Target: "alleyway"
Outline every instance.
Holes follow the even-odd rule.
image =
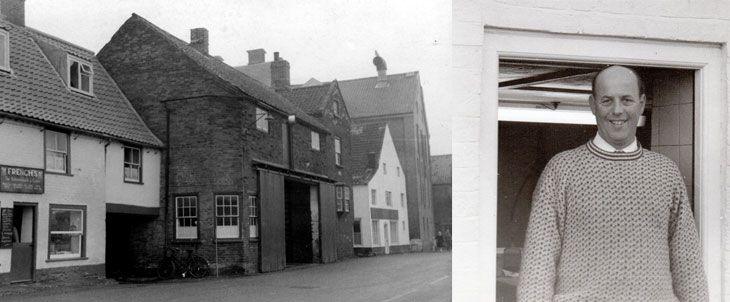
[[[421,253],[353,259],[337,263],[309,267],[300,269],[249,277],[226,278],[138,285],[111,285],[67,294],[20,296],[3,297],[3,301],[179,301],[380,301],[384,302],[407,301],[450,301],[451,293],[451,253]]]

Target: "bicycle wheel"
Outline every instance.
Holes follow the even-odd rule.
[[[166,279],[171,279],[175,277],[175,273],[177,270],[176,266],[173,260],[169,258],[164,258],[166,259],[161,260],[159,264],[158,263],[157,273],[159,278]]]
[[[197,255],[193,255],[188,261],[190,275],[195,278],[202,278],[208,276],[210,273],[208,262],[202,257]]]

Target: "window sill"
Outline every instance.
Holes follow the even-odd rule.
[[[126,180],[125,178],[124,183],[139,185],[144,185],[144,183],[140,181],[134,181]]]
[[[197,244],[201,243],[201,240],[199,239],[180,239],[174,238],[176,239],[172,239],[172,243],[176,243],[180,244],[189,243]]]
[[[67,86],[68,90],[88,97],[95,98],[95,95],[91,92],[87,92],[83,90]]]
[[[46,259],[46,262],[56,262],[73,261],[84,260],[88,260],[88,257],[77,257],[73,258],[66,258],[50,259]]]
[[[260,242],[260,238],[256,237],[257,238],[249,238],[249,242],[254,243],[254,242],[256,243]]]
[[[67,173],[62,172],[58,172],[54,171],[44,170],[45,172],[45,174],[57,175],[62,176],[67,176],[72,177],[73,175],[73,174],[66,172]]]
[[[8,67],[7,68],[3,67],[0,67],[0,74],[14,75],[14,73],[12,69]]]
[[[216,238],[214,242],[221,243],[243,243],[243,238]]]

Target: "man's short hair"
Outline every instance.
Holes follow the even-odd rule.
[[[633,67],[621,65],[610,65],[606,67],[597,72],[594,76],[592,80],[592,86],[591,90],[595,98],[595,93],[596,81],[597,77],[604,71],[612,67],[621,67],[627,69],[632,72],[635,76],[636,77],[639,90],[639,94],[640,96],[644,94],[645,94],[645,85],[642,77],[638,70]]]

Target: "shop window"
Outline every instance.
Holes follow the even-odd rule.
[[[142,179],[141,176],[142,169],[142,165],[141,150],[137,148],[125,146],[124,148],[124,181],[129,182],[135,182],[140,183]]]
[[[380,234],[379,229],[378,220],[372,220],[372,231],[373,241],[373,245],[380,245]]]
[[[372,205],[376,205],[377,203],[377,190],[375,189],[371,189],[371,203]]]
[[[353,234],[353,240],[354,244],[358,245],[362,244],[361,222],[361,220],[360,219],[356,219],[355,221],[354,219],[353,229],[354,233]]]
[[[336,189],[336,204],[337,212],[342,212],[343,210],[343,186],[336,186],[335,191]]]
[[[342,165],[341,154],[341,142],[339,137],[335,137],[334,139],[335,155],[335,161],[337,166],[341,166]]]
[[[269,129],[269,116],[268,112],[262,109],[257,107],[256,110],[256,116],[255,114],[256,122],[256,128],[261,131],[264,132],[268,133]]]
[[[89,62],[76,57],[68,56],[67,60],[68,72],[68,85],[71,90],[81,92],[85,94],[93,94],[93,71],[92,66]]]
[[[258,200],[257,196],[251,195],[248,196],[249,204],[249,209],[248,213],[249,217],[249,237],[252,239],[257,239],[259,236],[259,227]]]
[[[71,206],[51,205],[50,211],[49,228],[49,259],[61,259],[80,258],[84,257],[85,239],[85,218],[86,206]]]
[[[215,195],[216,205],[216,238],[240,238],[239,213],[239,197],[236,195]]]
[[[320,149],[320,136],[318,132],[312,131],[311,132],[311,149],[319,151]]]
[[[386,202],[386,206],[392,206],[392,192],[388,191],[386,191],[385,194]]]
[[[50,172],[63,173],[68,173],[68,165],[69,143],[68,134],[49,130],[45,130],[46,170]]]
[[[180,196],[175,198],[176,216],[176,239],[197,239],[198,237],[197,231],[198,223],[198,213],[197,196]]]
[[[344,208],[344,212],[350,212],[350,198],[351,194],[350,187],[344,187],[344,199],[343,204]]]
[[[9,58],[9,51],[10,53],[9,44],[9,34],[7,31],[0,29],[0,70],[5,71],[10,71]]]

